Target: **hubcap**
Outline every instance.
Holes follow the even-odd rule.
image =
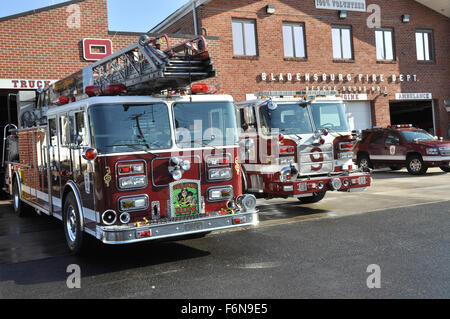
[[[17,210],[19,206],[19,200],[20,202],[19,196],[16,192],[14,195],[14,207],[16,211],[17,211]]]
[[[368,168],[369,164],[368,166],[368,162],[367,159],[362,159],[360,162],[360,167],[363,168]]]
[[[421,160],[415,159],[411,161],[410,166],[411,170],[415,171],[416,172],[420,171],[422,166],[421,162],[419,161]]]
[[[73,243],[76,239],[77,233],[77,219],[75,211],[73,207],[71,206],[69,206],[67,214],[66,227],[69,238]]]

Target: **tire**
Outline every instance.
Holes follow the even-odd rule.
[[[428,168],[425,165],[422,158],[418,155],[413,155],[407,158],[407,168],[408,172],[412,175],[423,175],[427,172]]]
[[[314,193],[314,195],[310,197],[304,197],[298,198],[299,201],[304,204],[310,204],[319,202],[325,198],[326,192],[322,192],[318,193]]]
[[[12,197],[13,201],[13,209],[15,214],[20,217],[24,217],[26,209],[25,204],[21,201],[20,196],[20,192],[19,185],[16,178],[15,180],[14,178],[13,189],[13,193]]]
[[[360,169],[369,169],[373,166],[368,155],[366,154],[360,154],[359,156],[358,154],[357,164]]]
[[[441,166],[440,169],[445,172],[450,172],[450,166]]]
[[[398,166],[389,166],[389,168],[393,171],[397,171],[402,169],[402,167]]]
[[[87,250],[88,239],[86,234],[82,231],[81,226],[81,218],[80,214],[74,194],[70,193],[67,197],[64,204],[63,213],[63,225],[67,244],[71,252],[75,254],[81,254]]]

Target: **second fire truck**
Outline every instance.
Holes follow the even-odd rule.
[[[215,76],[204,37],[200,37],[172,46],[166,36],[154,40],[144,35],[136,44],[116,53],[45,89],[36,98],[28,92],[20,92],[18,129],[9,130],[3,164],[6,168],[6,190],[13,196],[14,212],[22,215],[25,203],[40,212],[62,220],[69,248],[75,252],[80,252],[87,242],[85,236],[89,235],[107,244],[122,244],[188,235],[200,236],[215,230],[258,224],[255,196],[242,193],[238,134],[232,96],[213,95],[209,85],[193,84],[189,92],[182,89],[194,82]]]
[[[321,201],[328,191],[352,192],[365,190],[371,183],[370,173],[359,170],[352,162],[354,139],[350,131],[342,99],[337,92],[259,92],[254,100],[237,103],[237,116],[243,133],[241,142],[245,156],[243,182],[245,189],[252,193],[259,194],[267,198],[282,197],[296,197],[303,203],[313,203]]]

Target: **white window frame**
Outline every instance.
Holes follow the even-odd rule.
[[[241,19],[233,18],[232,21],[233,48],[233,56],[257,56],[258,54],[257,38],[256,21],[249,19]],[[249,35],[246,31],[245,25],[253,25],[253,39],[249,39]],[[238,35],[243,37],[239,39],[236,38],[235,29],[235,24],[240,24],[240,32],[242,32]],[[249,46],[254,46],[254,52],[249,52]],[[242,41],[238,48],[236,41]],[[241,48],[242,48],[242,52],[239,52]],[[247,42],[251,40],[253,42]]]
[[[307,58],[306,45],[305,27],[304,23],[292,22],[283,22],[282,27],[284,50],[284,56],[287,58]],[[293,55],[288,55],[286,51],[286,41],[289,41],[292,48]],[[291,38],[287,39],[285,36],[285,30],[286,26],[290,28]],[[297,26],[301,28],[301,37],[296,37],[294,30]],[[298,48],[304,52],[297,52]]]

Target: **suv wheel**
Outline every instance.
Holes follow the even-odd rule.
[[[407,160],[407,168],[409,173],[413,175],[423,175],[427,172],[428,168],[429,167],[426,167],[421,157],[417,155],[411,155]]]
[[[373,166],[368,155],[366,154],[360,154],[358,157],[357,164],[359,168],[365,170],[363,169],[368,169]]]

